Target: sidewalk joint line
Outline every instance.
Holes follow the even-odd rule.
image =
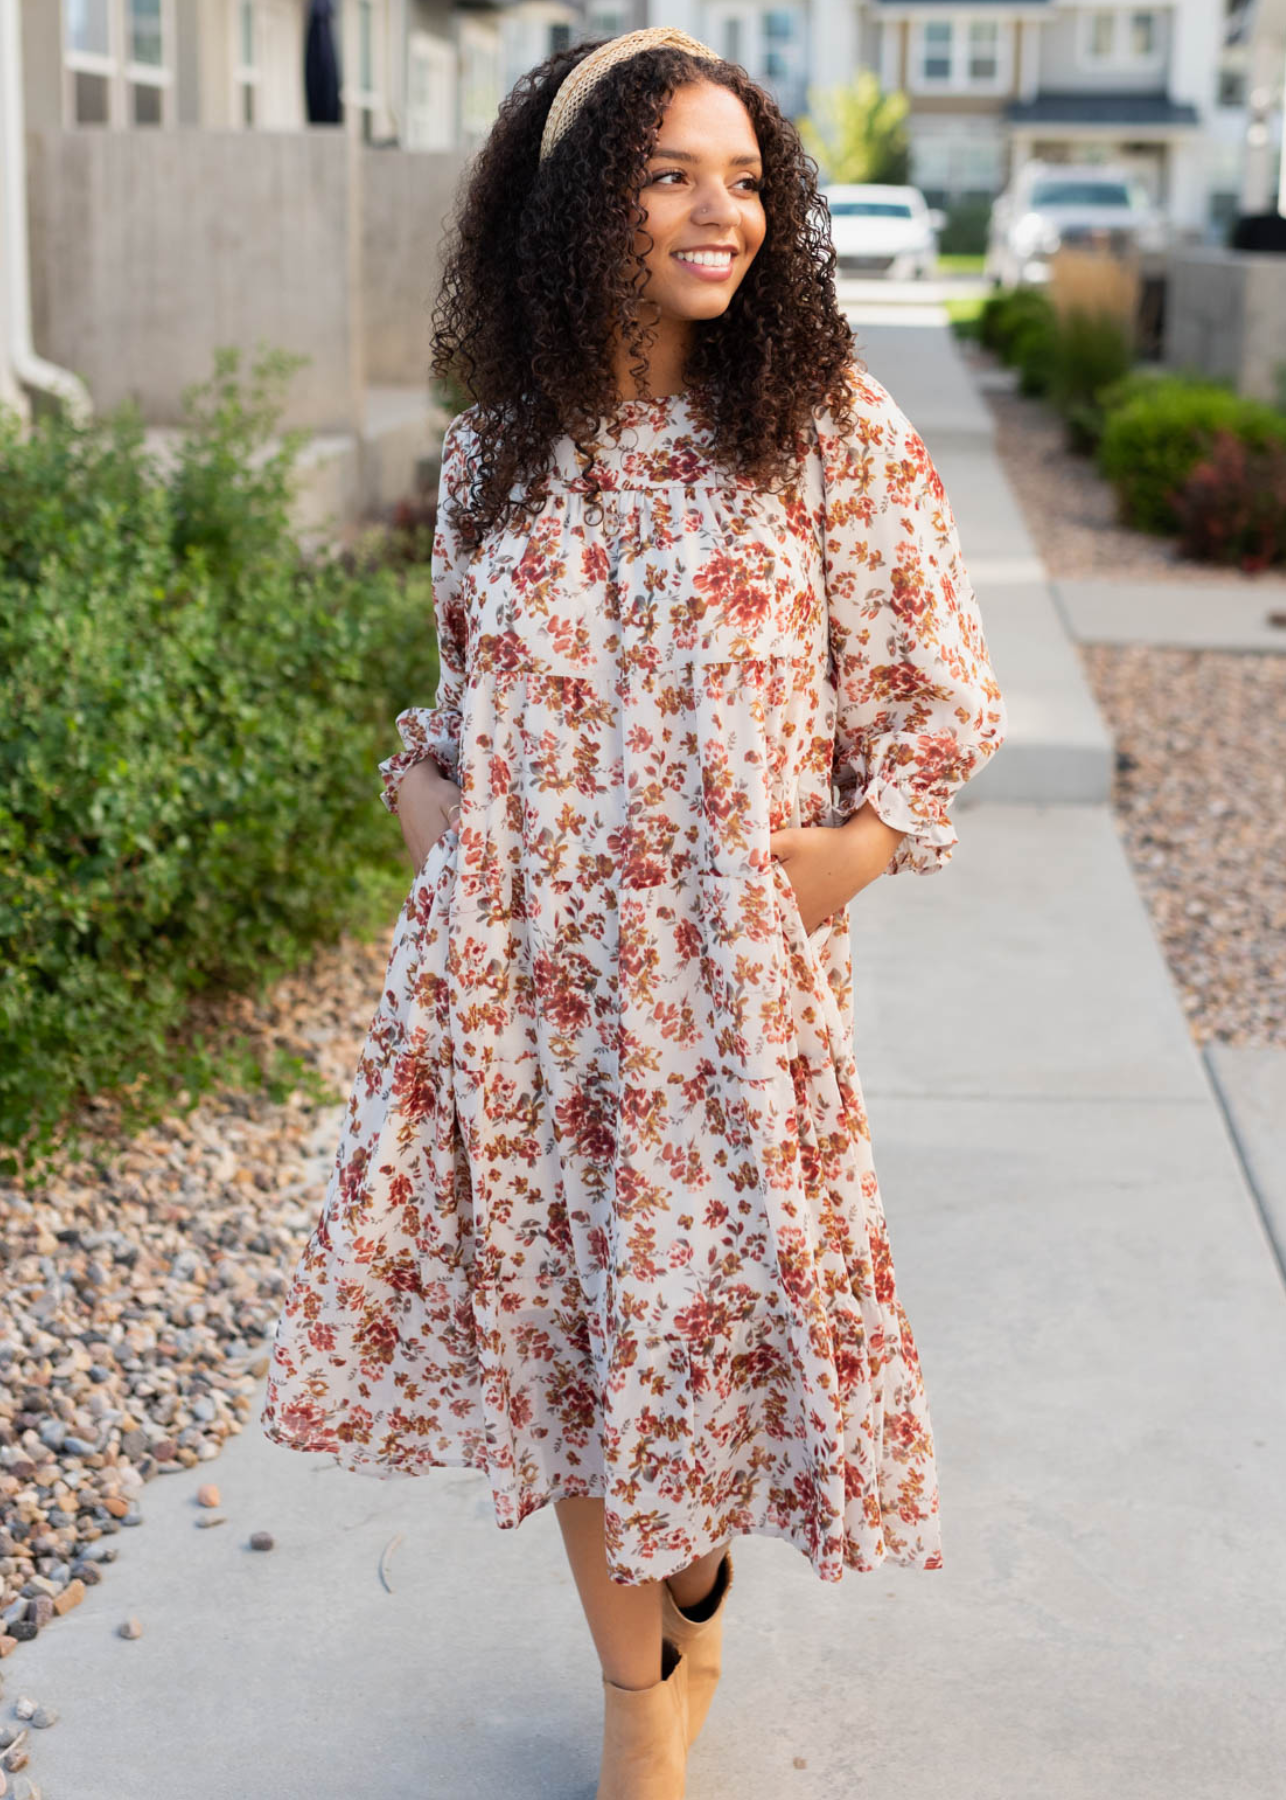
[[[1208,1044],[1200,1047],[1200,1057],[1208,1078],[1215,1103],[1220,1113],[1244,1179],[1275,1260],[1282,1283],[1286,1288],[1286,1246],[1277,1235],[1268,1203],[1252,1171],[1216,1068],[1209,1055]]]

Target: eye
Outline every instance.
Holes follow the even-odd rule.
[[[749,182],[749,193],[756,194],[764,184],[757,175],[742,175],[738,187],[744,182]],[[686,175],[686,169],[662,169],[656,175],[652,175],[653,182],[663,182],[671,175]]]

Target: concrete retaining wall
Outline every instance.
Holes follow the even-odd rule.
[[[414,385],[427,379],[431,310],[440,274],[439,252],[443,223],[452,203],[462,163],[454,154],[366,149],[361,152],[363,308],[367,382]]]
[[[82,375],[100,412],[132,396],[150,425],[180,424],[184,387],[210,378],[215,347],[237,345],[246,368],[261,342],[309,356],[291,381],[283,424],[332,433],[362,431],[368,383],[423,385],[427,362],[429,301],[437,282],[439,228],[459,166],[455,156],[365,149],[352,135],[324,127],[284,133],[177,129],[163,132],[28,131],[33,334],[38,351]]]
[[[1266,253],[1194,248],[1175,253],[1170,259],[1166,302],[1165,363],[1172,368],[1192,368],[1210,376],[1232,381],[1242,394],[1271,402],[1278,400],[1277,364],[1286,364],[1286,257]]]

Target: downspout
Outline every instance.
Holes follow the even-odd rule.
[[[76,424],[87,423],[94,412],[86,385],[76,375],[36,355],[31,336],[29,245],[27,227],[25,136],[21,67],[20,0],[0,0],[0,175],[4,183],[0,222],[5,237],[0,252],[0,272],[6,284],[5,306],[9,335],[7,350],[14,377],[21,387],[50,397],[62,405]]]

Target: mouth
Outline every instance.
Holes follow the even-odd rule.
[[[672,253],[673,259],[690,272],[705,280],[725,278],[730,272],[737,253],[732,246],[718,246],[676,251]]]

